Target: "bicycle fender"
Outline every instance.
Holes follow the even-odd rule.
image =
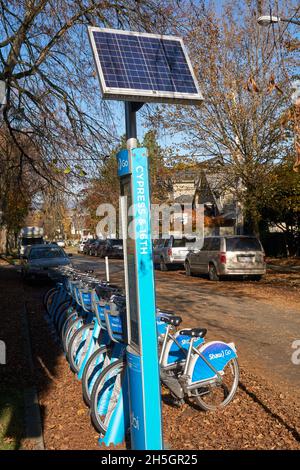
[[[227,343],[219,341],[213,341],[215,342],[210,342],[198,348],[199,351],[212,366],[219,372],[223,371],[225,367],[231,359],[236,358],[237,356],[235,345],[232,343],[227,344]],[[216,377],[215,373],[203,359],[195,353],[192,358],[188,373],[191,378],[191,383],[193,383],[205,380],[211,379]]]

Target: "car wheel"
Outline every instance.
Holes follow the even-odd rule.
[[[219,276],[217,272],[216,268],[214,264],[210,264],[209,267],[208,276],[209,274],[209,279],[212,281],[219,281]]]
[[[168,267],[163,258],[161,258],[160,261],[160,270],[165,272],[168,271]]]
[[[191,267],[189,262],[187,260],[185,263],[185,270],[186,276],[192,276]]]

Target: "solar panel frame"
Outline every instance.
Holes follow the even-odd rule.
[[[101,28],[89,26],[88,29],[89,38],[95,62],[101,89],[103,99],[144,102],[151,102],[177,104],[199,104],[204,101],[190,60],[185,46],[181,37],[129,31],[118,30],[109,28]],[[180,45],[184,60],[185,60],[194,86],[197,93],[191,92],[163,91],[158,89],[150,90],[139,88],[121,88],[117,86],[107,86],[105,77],[98,51],[94,32],[122,35],[129,37],[138,37],[163,40],[165,45],[172,44],[172,41]],[[141,69],[136,73],[136,77],[142,80],[143,74]],[[159,78],[155,78],[157,86],[159,83]],[[150,79],[151,81],[150,71],[147,69]],[[154,78],[156,72],[153,72],[152,79]],[[179,77],[179,72],[176,76]],[[120,84],[122,79],[120,77]],[[129,83],[129,78],[127,78]]]

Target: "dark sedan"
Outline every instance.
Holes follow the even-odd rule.
[[[99,240],[95,239],[90,239],[88,240],[87,240],[84,246],[83,250],[83,254],[85,254],[92,255],[92,251],[93,245]]]
[[[105,240],[98,240],[92,244],[90,249],[90,253],[89,254],[93,256],[99,256],[99,255],[101,252],[102,248],[105,244]]]
[[[103,258],[103,257],[118,258],[123,258],[123,240],[119,239],[107,239],[104,244],[100,246],[99,252],[99,256]]]

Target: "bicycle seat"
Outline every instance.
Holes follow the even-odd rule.
[[[182,318],[179,316],[174,316],[176,315],[168,317],[161,316],[160,315],[159,320],[164,322],[165,323],[170,324],[174,326],[179,326],[182,321]]]
[[[207,332],[207,329],[203,328],[194,328],[190,329],[181,330],[179,335],[183,335],[193,337],[197,337],[204,338]]]

